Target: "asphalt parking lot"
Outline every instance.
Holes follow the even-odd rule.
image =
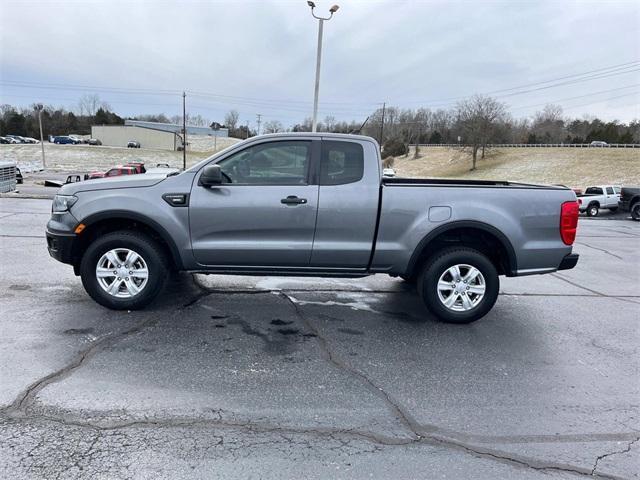
[[[640,224],[626,220],[581,219],[575,249],[582,257],[574,270],[544,276],[502,279],[501,296],[491,314],[473,325],[461,326],[439,324],[425,314],[414,291],[402,282],[382,275],[362,280],[264,278],[174,275],[163,298],[143,312],[112,312],[91,301],[70,268],[48,257],[43,233],[51,201],[1,198],[0,203],[0,408],[0,477],[5,478],[319,478],[638,478],[640,470],[640,259]]]

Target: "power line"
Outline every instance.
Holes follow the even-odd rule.
[[[564,98],[537,104],[515,107],[510,108],[510,110],[516,110],[536,107],[551,104],[558,103],[566,101],[575,99],[588,97],[604,93],[609,93],[636,87],[640,86],[640,83],[616,88],[602,91],[594,92],[588,94]]]
[[[568,79],[574,77],[582,77],[586,75],[593,74],[599,75],[608,73],[617,74],[631,73],[629,72],[619,71],[631,68],[636,68],[640,67],[640,60],[635,60],[635,61],[609,66],[574,74],[557,77],[547,80],[535,82],[523,85],[485,92],[482,93],[485,95],[493,95],[499,93],[506,92],[536,86]],[[445,102],[464,99],[469,97],[469,95],[451,97],[438,100],[415,100],[404,102],[402,103],[424,103],[429,104]],[[591,78],[587,78],[579,80],[587,80]]]
[[[503,98],[532,92],[550,88],[631,73],[640,70],[640,60],[628,62],[563,76],[513,87],[484,92],[485,95],[492,95],[504,92],[511,92],[496,97]],[[83,90],[107,92],[126,95],[138,95],[177,96],[181,94],[180,90],[114,87],[73,84],[46,84],[34,82],[23,82],[3,80],[0,85],[16,87],[44,89],[77,90]],[[291,111],[295,108],[306,111],[312,102],[308,101],[289,99],[273,99],[228,95],[186,90],[189,95],[207,98],[232,100],[236,103],[259,106],[283,108],[283,104],[289,104]],[[441,104],[447,105],[452,101],[463,99],[469,97],[467,95],[435,100],[414,100],[401,102],[402,104],[421,103],[432,105]],[[340,108],[341,105],[380,105],[380,102],[320,102],[324,105],[337,105],[332,110],[342,110],[346,115],[353,111]],[[539,88],[514,92],[512,91],[535,86]],[[233,102],[223,102],[217,99],[218,103],[230,104]],[[558,83],[561,79],[568,81]]]
[[[604,99],[581,104],[568,107],[566,107],[568,110],[585,106],[594,104],[599,103],[607,102],[613,100],[630,96],[636,95],[640,96],[640,91],[638,92],[633,92],[616,96]]]

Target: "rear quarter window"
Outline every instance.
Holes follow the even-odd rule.
[[[320,171],[320,185],[342,185],[356,182],[362,179],[364,171],[364,153],[362,145],[353,142],[343,141],[322,141],[322,149]]]

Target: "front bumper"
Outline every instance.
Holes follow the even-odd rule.
[[[63,263],[72,265],[74,264],[73,251],[73,245],[76,238],[76,234],[64,233],[47,230],[46,232],[47,246],[50,256]]]
[[[558,268],[558,270],[566,270],[571,269],[575,267],[577,263],[579,258],[579,254],[573,253],[566,255],[562,260]]]

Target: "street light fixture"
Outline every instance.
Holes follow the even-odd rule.
[[[329,9],[330,15],[326,17],[317,16],[314,11],[315,7],[315,3],[312,1],[306,1],[311,10],[312,16],[319,21],[317,50],[316,73],[315,80],[314,103],[312,122],[312,132],[317,132],[317,113],[318,107],[319,85],[320,76],[321,56],[322,47],[323,27],[324,20],[330,20],[339,9],[339,5],[334,5]]]

